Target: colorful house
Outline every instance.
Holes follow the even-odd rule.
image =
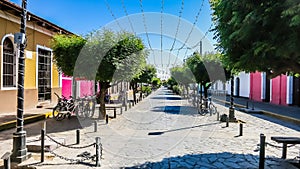
[[[61,77],[59,72],[53,62],[53,53],[49,43],[52,37],[57,33],[72,34],[72,33],[48,21],[29,12],[27,14],[27,23],[26,32],[27,46],[25,50],[25,59],[24,100],[24,108],[26,109],[33,108],[40,104],[55,102],[56,98],[54,92],[61,94]],[[0,108],[0,113],[7,112],[12,112],[16,111],[17,105],[17,69],[19,52],[14,40],[14,34],[20,32],[20,24],[22,8],[11,2],[5,0],[1,0],[0,3],[0,61]]]

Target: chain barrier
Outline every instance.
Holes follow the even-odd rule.
[[[87,160],[97,161],[97,154],[91,155],[92,154],[86,151],[76,156],[79,157],[83,157],[80,159],[76,159],[68,158],[58,154],[46,147],[45,146],[45,150],[49,152],[55,156],[66,161],[70,161],[72,163],[77,162],[75,163],[80,163]],[[63,145],[65,144],[60,143],[52,138],[48,135],[46,135],[49,139],[57,144],[62,146],[65,147],[75,149],[81,149],[90,147],[94,146],[95,148],[96,146],[98,147],[96,143],[93,143],[89,145],[78,147]],[[101,142],[99,142],[98,145],[99,145],[100,153],[99,155],[100,159],[103,159],[102,154],[103,156],[103,148]]]
[[[52,151],[49,149],[45,147],[45,150],[49,152],[54,155],[54,156],[64,160],[66,161],[70,161],[72,163],[76,162],[77,163],[82,163],[84,161],[92,159],[94,162],[95,155],[92,156],[88,155],[80,156],[84,158],[80,159],[74,159],[65,157],[58,154],[53,151]],[[90,154],[89,152],[88,154]]]
[[[73,146],[67,145],[60,143],[52,138],[48,135],[46,133],[46,135],[49,139],[57,144],[62,146],[65,147],[75,149],[80,149],[87,148],[93,146],[95,146],[95,143],[89,144],[90,145],[80,146]]]

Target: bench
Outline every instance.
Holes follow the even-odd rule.
[[[116,111],[119,107],[120,109],[120,114],[122,114],[122,104],[105,104],[105,109],[108,110],[114,110],[114,116],[112,117],[116,118]],[[99,113],[100,111],[100,104],[98,104],[97,103],[96,108],[99,108]]]
[[[290,144],[300,144],[300,137],[279,137],[275,136],[277,137],[271,137],[271,141],[272,140],[279,143],[283,143],[282,156],[281,158],[284,159],[286,159],[287,149],[287,145]]]

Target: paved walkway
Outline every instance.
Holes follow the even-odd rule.
[[[103,148],[103,157],[100,168],[183,168],[258,168],[259,153],[258,150],[259,137],[260,133],[266,134],[266,142],[278,145],[270,140],[270,136],[296,136],[300,137],[300,126],[288,123],[273,119],[262,114],[253,115],[235,111],[237,118],[245,122],[243,136],[239,136],[239,124],[231,122],[229,127],[225,127],[225,123],[218,122],[216,115],[210,116],[200,116],[194,108],[186,101],[164,89],[160,89],[132,108],[122,114],[117,114],[117,119],[110,119],[109,124],[106,125],[104,121],[97,121],[97,127],[98,131],[94,133],[94,127],[93,123],[96,119],[87,119],[78,121],[76,117],[58,122],[52,119],[47,119],[47,134],[52,137],[65,139],[66,144],[71,145],[76,142],[75,135],[76,129],[81,128],[81,142],[79,146],[91,144],[95,141],[95,137],[100,137]],[[33,157],[20,165],[28,165],[38,168],[94,168],[95,162],[90,160],[83,164],[74,164],[54,156],[50,153],[46,153],[46,158],[44,163],[39,163],[40,159],[39,154],[33,153]],[[282,168],[293,169],[295,167],[286,161],[281,159],[281,150],[267,145],[265,168]],[[83,149],[73,149],[61,147],[53,152],[70,159],[80,159],[77,155],[86,151],[95,154],[95,149],[91,147]],[[12,149],[12,134],[15,130],[13,129],[0,132],[0,155]],[[38,139],[43,121],[25,126],[27,133],[27,143],[31,140]],[[299,155],[300,145],[288,148],[287,158],[290,160]],[[228,109],[221,105],[217,105],[220,113],[228,113]]]

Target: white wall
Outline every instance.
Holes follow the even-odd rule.
[[[239,88],[240,86],[239,92],[239,96],[244,97],[245,97],[249,98],[250,90],[250,75],[249,73],[241,72],[239,74],[234,76],[234,93],[235,97],[237,95],[236,90],[237,86],[236,83],[236,79],[238,78],[240,79],[240,83]],[[229,79],[226,83],[227,94],[229,94],[230,96],[231,90],[231,80]]]

